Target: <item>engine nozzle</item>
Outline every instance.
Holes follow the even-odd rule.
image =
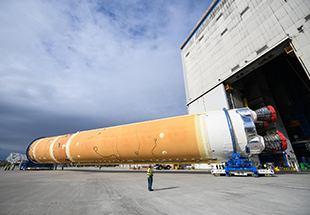
[[[270,134],[263,137],[265,145],[265,151],[274,153],[279,150],[286,150],[287,148],[287,141],[285,137],[281,132],[278,132],[274,134]]]
[[[276,112],[274,108],[272,106],[268,105],[267,107],[263,107],[259,109],[255,110],[255,111],[257,115],[257,121],[264,121],[271,122],[275,123],[277,118],[276,116]]]

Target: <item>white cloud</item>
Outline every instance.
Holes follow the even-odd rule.
[[[179,47],[188,34],[198,21],[212,1],[199,0],[195,1],[113,1],[105,1],[0,1],[0,26],[1,30],[0,45],[0,103],[7,109],[14,107],[11,111],[3,111],[0,120],[9,118],[6,114],[16,115],[34,122],[45,120],[35,115],[52,120],[53,116],[87,117],[92,120],[106,120],[111,124],[126,123],[186,114],[185,95],[182,67]],[[18,114],[12,110],[28,113],[31,119],[22,114]],[[0,126],[5,126],[4,120]]]

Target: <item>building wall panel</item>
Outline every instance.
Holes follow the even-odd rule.
[[[206,92],[210,92],[217,86],[249,64],[269,51],[285,40],[291,40],[297,55],[308,74],[310,64],[309,43],[310,45],[309,25],[310,21],[305,18],[310,15],[310,1],[306,0],[289,0],[285,1],[271,0],[266,1],[254,0],[249,1],[239,0],[221,0],[215,8],[202,23],[198,29],[182,49],[181,53],[186,84],[187,100],[188,105],[196,105],[193,101],[203,98]],[[205,107],[198,105],[202,109],[198,112],[204,111]]]

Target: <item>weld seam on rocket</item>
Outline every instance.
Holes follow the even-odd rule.
[[[39,163],[39,161],[36,156],[35,154],[35,150],[37,146],[43,139],[40,139],[35,145],[33,149],[33,156],[37,163],[38,161]]]
[[[79,130],[78,132],[72,135],[69,139],[66,144],[66,155],[69,160],[73,162],[75,162],[71,156],[70,153],[70,148],[69,150],[71,142],[74,136],[75,137],[79,132],[80,134]]]
[[[62,136],[58,136],[52,143],[50,147],[50,155],[53,160],[57,163],[61,163],[54,157],[53,151],[53,149],[55,142]]]

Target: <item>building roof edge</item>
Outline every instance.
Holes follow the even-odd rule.
[[[185,47],[189,40],[190,40],[197,30],[205,20],[208,16],[213,10],[217,5],[220,0],[214,0],[202,17],[191,32],[187,37],[180,47],[181,50]]]

